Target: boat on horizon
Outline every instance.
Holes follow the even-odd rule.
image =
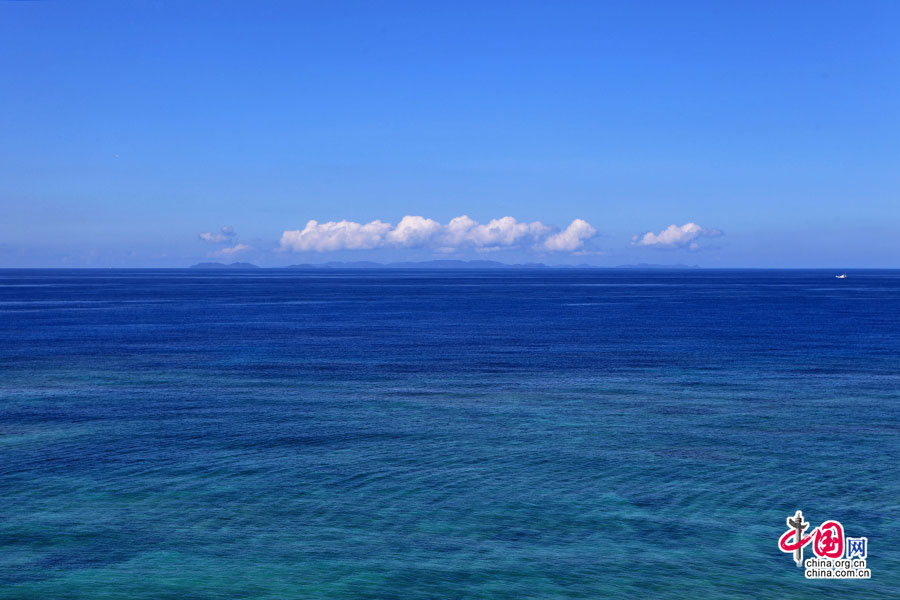
[[[839,275],[834,276],[837,278],[842,279],[848,278],[847,277],[846,273],[843,273]]]

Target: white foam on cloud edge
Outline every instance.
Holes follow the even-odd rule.
[[[657,234],[650,232],[639,235],[635,235],[632,239],[632,245],[665,248],[674,248],[687,247],[692,250],[700,249],[696,240],[700,237],[716,237],[722,235],[722,231],[715,229],[706,229],[692,221],[681,226],[671,225]]]
[[[379,220],[364,224],[346,220],[321,223],[311,219],[302,230],[285,230],[281,236],[280,249],[284,251],[304,252],[309,251],[324,252],[342,250],[364,250],[382,248],[426,248],[443,254],[468,249],[486,252],[508,248],[530,248],[535,250],[555,252],[571,252],[581,249],[586,241],[596,235],[596,229],[582,219],[576,219],[564,230],[539,222],[522,222],[508,215],[482,224],[465,215],[454,218],[445,225],[434,220],[420,216],[406,215],[396,226]]]

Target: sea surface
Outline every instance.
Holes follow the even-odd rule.
[[[899,598],[900,584],[900,271],[850,271],[843,281],[830,270],[561,270],[395,271],[0,270],[0,599],[311,599],[794,598]],[[812,527],[833,518],[853,537],[867,537],[871,581],[809,581],[777,544],[788,516],[800,508]]]

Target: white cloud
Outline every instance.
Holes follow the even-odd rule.
[[[451,247],[468,246],[485,249],[516,246],[530,241],[534,241],[552,231],[552,227],[539,222],[526,223],[517,221],[514,217],[507,216],[499,219],[493,219],[486,224],[480,224],[464,215],[451,220],[445,228],[445,246]]]
[[[575,219],[566,229],[547,238],[544,243],[545,248],[552,251],[573,251],[577,250],[583,246],[585,241],[597,234],[596,229],[582,219]]]
[[[437,221],[419,216],[404,216],[398,225],[386,234],[385,240],[396,245],[407,247],[421,246],[426,244],[442,231],[442,225]]]
[[[584,220],[576,219],[564,230],[538,222],[521,222],[510,216],[494,219],[483,225],[465,215],[453,219],[445,225],[425,217],[407,215],[395,226],[378,220],[365,224],[349,221],[320,223],[311,219],[303,230],[289,230],[283,232],[280,242],[281,250],[326,252],[336,250],[385,248],[390,247],[425,248],[442,253],[449,253],[464,249],[473,249],[486,252],[508,248],[530,248],[538,250],[558,252],[579,250],[585,242],[596,234],[596,230]]]
[[[364,225],[356,222],[347,221],[320,223],[311,219],[303,230],[284,231],[280,241],[281,248],[297,251],[317,251],[321,252],[348,249],[373,249],[383,245],[385,236],[392,228],[390,224],[377,220]]]
[[[235,255],[252,249],[252,247],[244,244],[239,243],[231,247],[226,247],[221,249],[214,252],[209,253],[208,256],[213,257],[227,257]]]
[[[215,244],[228,242],[237,234],[232,226],[223,226],[220,231],[215,233],[209,232],[200,233],[198,238],[206,242]]]
[[[638,246],[651,246],[665,248],[687,247],[692,250],[697,250],[700,246],[695,240],[700,237],[716,237],[723,234],[720,230],[703,228],[696,223],[690,222],[679,227],[673,224],[658,234],[650,232],[634,236],[631,244]]]

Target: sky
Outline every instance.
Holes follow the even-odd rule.
[[[481,259],[608,266],[639,263],[700,265],[706,267],[900,267],[900,3],[891,1],[605,2],[310,2],[222,1],[38,2],[0,0],[0,267],[183,267],[200,261],[244,261],[266,266],[361,260]]]

